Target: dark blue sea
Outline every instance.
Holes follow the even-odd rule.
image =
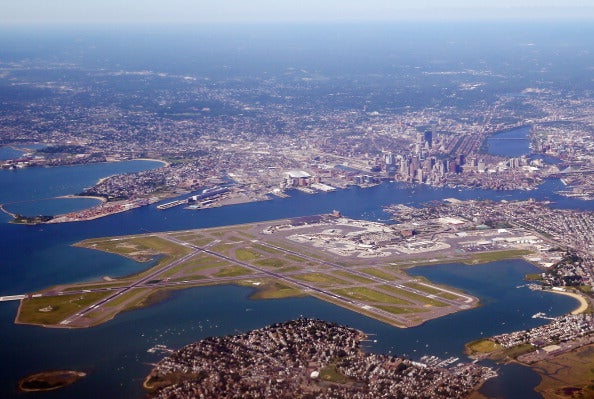
[[[520,288],[525,274],[537,271],[534,266],[520,260],[508,260],[473,267],[456,264],[421,267],[410,270],[411,274],[424,276],[435,282],[457,287],[481,298],[481,307],[432,321],[413,329],[398,329],[313,298],[255,301],[247,299],[251,289],[231,286],[198,288],[172,293],[168,299],[152,307],[126,313],[101,326],[82,330],[47,329],[13,324],[18,302],[0,302],[0,357],[2,361],[0,377],[0,397],[25,397],[16,390],[17,379],[31,373],[51,369],[73,369],[87,371],[89,376],[66,389],[34,395],[51,398],[109,397],[118,398],[143,397],[141,382],[159,356],[145,352],[154,345],[162,344],[175,348],[208,336],[234,333],[301,316],[317,317],[346,324],[376,335],[377,342],[369,345],[366,350],[418,357],[427,354],[465,357],[462,353],[464,343],[484,336],[541,325],[543,320],[530,318],[534,313],[541,312],[554,316],[570,311],[578,304],[571,298]],[[557,207],[593,209],[594,203],[561,198],[551,192],[561,183],[549,181],[536,191],[499,192],[480,190],[465,190],[385,183],[368,189],[354,187],[332,193],[312,195],[294,191],[289,198],[197,211],[174,208],[160,212],[154,205],[92,221],[52,225],[25,226],[9,224],[7,215],[1,216],[0,231],[1,272],[0,295],[22,294],[57,284],[98,279],[104,276],[119,277],[143,270],[148,266],[116,256],[70,246],[74,242],[91,237],[217,226],[323,213],[338,209],[346,216],[371,220],[387,220],[382,207],[396,202],[417,206],[434,200],[446,198],[524,199],[532,198],[552,200]],[[90,174],[81,173],[80,167],[0,171],[0,179],[12,179],[13,185],[2,185],[2,199],[14,202],[74,193],[100,178],[114,173],[114,163],[88,166]],[[540,397],[531,390],[538,382],[538,376],[529,369],[516,366],[502,366],[502,380],[491,381],[483,388],[489,395],[508,398]],[[151,168],[158,165],[139,163],[129,167]],[[78,180],[66,189],[63,182]],[[38,188],[34,195],[28,186]],[[20,176],[26,184],[17,184]]]

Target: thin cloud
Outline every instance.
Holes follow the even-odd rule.
[[[557,0],[488,0],[484,1],[456,0],[366,0],[218,0],[123,0],[5,0],[0,3],[0,24],[68,24],[169,23],[296,22],[326,22],[432,20],[513,19],[566,18],[594,19],[594,2],[587,0],[568,0],[561,2]]]

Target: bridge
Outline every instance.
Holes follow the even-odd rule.
[[[489,140],[488,141],[498,140],[496,141],[512,141],[510,140],[519,141],[529,141],[529,139],[527,138],[503,138],[491,137],[487,139]]]
[[[549,177],[555,178],[559,178],[563,176],[566,176],[574,174],[590,174],[594,173],[594,169],[582,169],[578,170],[566,170],[558,172],[554,174],[549,175]]]

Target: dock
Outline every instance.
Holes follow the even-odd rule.
[[[173,201],[158,205],[156,208],[160,210],[164,210],[167,209],[184,204],[186,204],[188,201],[185,199],[181,200],[179,200]]]

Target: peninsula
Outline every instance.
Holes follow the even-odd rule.
[[[28,295],[22,300],[16,322],[63,328],[89,327],[110,320],[122,311],[150,303],[160,291],[218,284],[239,284],[256,288],[253,298],[275,298],[299,295],[310,295],[398,327],[412,327],[432,319],[477,306],[478,299],[451,288],[437,285],[418,277],[410,277],[404,270],[412,266],[453,261],[475,263],[529,255],[541,242],[540,238],[527,242],[526,231],[519,229],[490,229],[472,227],[460,218],[438,218],[420,222],[413,231],[405,224],[386,225],[382,223],[349,219],[336,212],[330,214],[225,227],[89,239],[75,245],[115,253],[140,261],[153,261],[155,265],[138,275],[89,283],[59,286]],[[488,239],[489,245],[480,244]]]
[[[89,327],[109,320],[122,311],[148,303],[158,291],[219,284],[240,284],[256,288],[255,298],[274,298],[299,295],[310,295],[399,327],[412,327],[431,319],[477,306],[478,299],[454,289],[433,284],[421,278],[408,276],[403,269],[415,265],[456,260],[484,261],[521,255],[527,251],[504,249],[481,255],[482,259],[460,253],[457,248],[464,239],[447,232],[436,237],[410,241],[398,226],[346,218],[337,213],[331,214],[216,228],[89,239],[75,245],[115,253],[140,261],[154,261],[155,265],[139,275],[88,283],[59,286],[28,295],[22,300],[16,322],[66,328]]]
[[[459,363],[457,358],[439,360],[434,357],[424,362],[418,362],[399,357],[361,352],[360,346],[365,337],[363,333],[354,329],[318,320],[300,319],[283,323],[279,323],[239,335],[207,338],[182,348],[159,362],[146,379],[144,385],[151,393],[150,398],[194,397],[215,398],[243,398],[248,397],[271,398],[351,398],[410,397],[434,399],[445,398],[452,399],[465,398],[488,379],[497,375],[492,369],[474,364]]]
[[[466,350],[470,357],[479,360],[487,358],[500,362],[514,361],[533,368],[543,379],[536,389],[540,393],[546,398],[561,398],[592,397],[594,390],[591,384],[592,379],[591,356],[594,350],[594,316],[589,313],[566,315],[551,319],[549,324],[523,331],[518,331],[497,335],[486,339],[482,339],[466,344]],[[544,315],[537,314],[532,317],[544,317]]]

